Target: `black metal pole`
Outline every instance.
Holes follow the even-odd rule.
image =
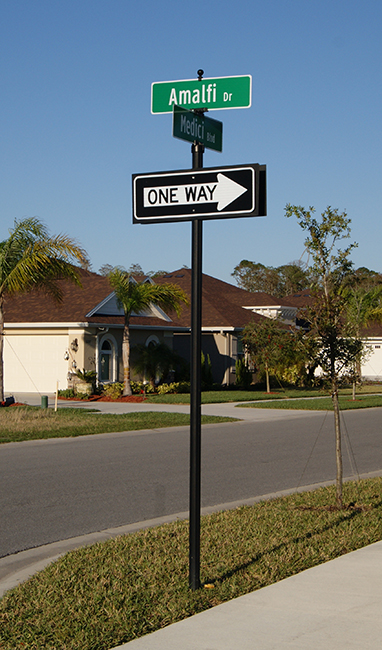
[[[201,219],[193,219],[192,224],[192,275],[191,298],[191,383],[190,406],[190,501],[189,546],[189,585],[192,590],[200,589],[200,524],[201,502],[201,349],[202,283],[202,227],[203,223]],[[203,158],[204,146],[195,142],[192,146],[192,163],[193,169],[199,169],[203,167]]]

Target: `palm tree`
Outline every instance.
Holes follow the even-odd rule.
[[[133,312],[137,315],[142,312],[146,311],[152,305],[158,306],[164,310],[172,311],[174,309],[178,316],[180,312],[180,303],[188,304],[188,297],[180,287],[176,285],[168,283],[161,285],[157,285],[150,282],[145,282],[137,283],[128,271],[119,267],[115,267],[108,275],[111,286],[114,290],[119,307],[123,309],[124,313],[124,326],[122,348],[122,353],[124,373],[124,396],[132,395],[132,391],[130,381],[130,318]]]
[[[140,344],[135,346],[131,349],[132,355],[132,365],[135,371],[148,379],[151,387],[155,390],[155,384],[157,377],[161,381],[166,378],[170,371],[174,371],[177,365],[184,366],[186,361],[164,343],[158,343],[150,342],[149,345]]]
[[[27,292],[34,288],[39,288],[49,294],[57,301],[62,301],[62,291],[56,280],[63,279],[68,279],[80,285],[78,270],[73,264],[74,261],[85,267],[88,262],[86,253],[74,240],[65,235],[49,236],[48,230],[42,222],[36,218],[27,218],[19,221],[15,220],[13,229],[10,229],[8,238],[0,243],[0,401],[4,400],[3,350],[4,342],[4,305],[7,298],[17,294]]]

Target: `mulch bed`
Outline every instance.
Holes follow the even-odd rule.
[[[136,403],[143,402],[145,398],[144,397],[143,395],[133,395],[131,396],[123,396],[119,398],[115,399],[106,396],[102,396],[98,398],[98,401],[107,402],[131,402]]]
[[[110,397],[106,396],[99,396],[93,395],[86,399],[80,399],[77,397],[71,397],[67,398],[63,397],[58,397],[59,400],[76,401],[87,402],[91,401],[112,402],[126,402],[139,403],[144,401],[144,396],[140,395],[135,395],[122,397],[114,399]]]

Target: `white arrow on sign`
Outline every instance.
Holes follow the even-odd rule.
[[[217,210],[220,211],[249,190],[221,173],[217,173],[217,182],[188,184],[189,185],[148,187],[143,188],[143,205],[145,208],[157,206],[217,203]]]

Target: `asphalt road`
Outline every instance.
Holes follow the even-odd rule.
[[[186,427],[140,432],[122,433],[6,444],[0,446],[0,557],[40,545],[88,533],[188,510],[188,469],[189,431]],[[260,420],[204,426],[202,433],[202,506],[210,506],[248,499],[260,495],[335,479],[333,414],[316,413],[282,415],[263,411]],[[343,413],[345,438],[350,440],[358,474],[365,474],[382,470],[381,409],[369,409]],[[344,440],[344,477],[354,475],[348,456]],[[236,409],[239,418],[241,409]]]

